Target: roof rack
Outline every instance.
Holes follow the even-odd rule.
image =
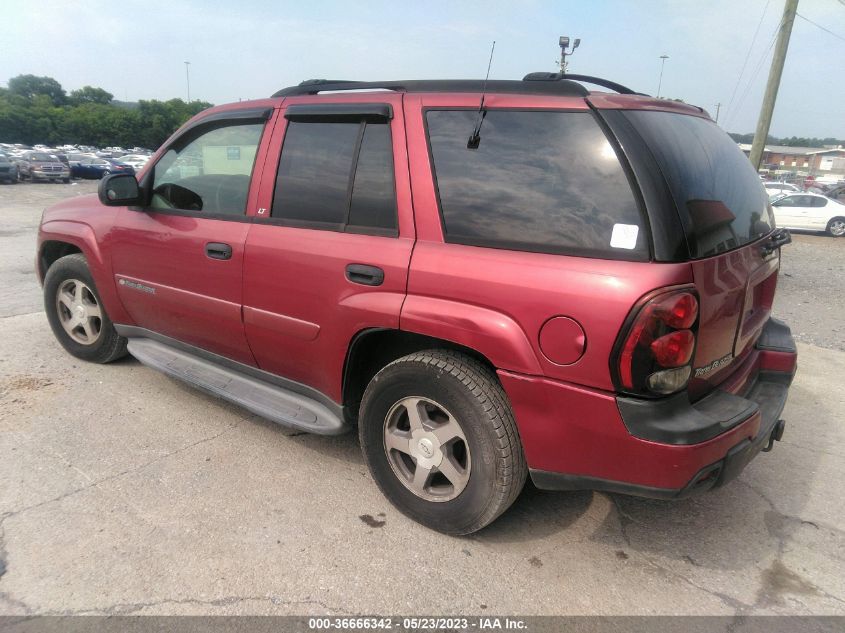
[[[287,87],[276,92],[271,96],[278,97],[305,95],[315,95],[321,92],[337,91],[386,90],[401,92],[481,92],[484,88],[484,80],[405,80],[368,82],[364,81],[309,79],[296,86]],[[487,91],[494,93],[534,94],[558,96],[585,96],[590,93],[579,82],[590,83],[610,89],[622,94],[640,94],[620,84],[607,80],[586,75],[535,72],[527,74],[522,80],[491,80],[487,82]]]
[[[410,93],[415,92],[481,92],[484,87],[484,80],[434,80],[378,81],[374,82],[327,80],[312,79],[303,82],[297,86],[288,87],[273,93],[273,97],[304,95],[314,95],[321,92],[359,90],[387,90]],[[585,96],[589,93],[581,84],[567,80],[554,81],[488,80],[487,85],[487,93],[522,93],[561,96]]]
[[[523,81],[558,81],[565,80],[589,83],[610,89],[620,94],[626,94],[643,95],[643,93],[636,92],[618,83],[609,80],[587,75],[538,72],[528,74],[523,77]]]

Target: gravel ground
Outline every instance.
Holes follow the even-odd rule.
[[[796,340],[827,348],[845,351],[845,239],[809,233],[793,233],[793,243],[782,249],[782,264],[774,308],[774,315],[790,324]]]
[[[674,503],[589,492],[545,493],[528,486],[509,512],[488,528],[469,538],[449,538],[413,523],[389,506],[368,475],[355,436],[323,437],[291,432],[190,388],[128,358],[108,366],[85,364],[64,353],[49,331],[33,269],[35,232],[42,208],[63,197],[96,191],[96,182],[0,186],[0,456],[0,615],[243,614],[701,614],[734,616],[726,630],[742,630],[743,616],[754,614],[845,615],[845,505],[836,501],[845,485],[845,395],[841,388],[845,357],[834,330],[842,299],[841,259],[845,240],[800,235],[784,252],[784,275],[775,311],[800,335],[801,366],[785,409],[786,435],[774,451],[756,458],[735,482],[714,493]]]

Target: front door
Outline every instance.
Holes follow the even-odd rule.
[[[248,340],[260,368],[316,389],[339,404],[341,400],[341,378],[347,347],[356,333],[369,328],[399,328],[399,314],[405,296],[409,262],[414,239],[401,95],[379,95],[378,103],[356,104],[351,95],[320,96],[320,104],[309,104],[307,97],[287,99],[270,147],[261,187],[258,215],[247,238],[244,266],[244,322]]]
[[[256,192],[250,192],[251,177],[266,123],[266,111],[247,113],[230,120],[219,119],[193,126],[172,142],[145,177],[152,189],[151,203],[144,209],[121,208],[112,235],[113,268],[119,295],[126,309],[138,326],[244,363],[255,365],[245,337],[241,316],[244,248],[249,227],[247,211],[254,202]]]

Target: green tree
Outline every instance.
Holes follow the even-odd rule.
[[[40,77],[30,74],[25,75],[19,75],[13,78],[8,81],[8,89],[11,94],[15,94],[30,99],[37,95],[44,95],[50,98],[51,102],[55,105],[62,105],[66,100],[66,94],[59,82],[52,78],[48,77]]]
[[[113,99],[113,95],[102,88],[98,88],[90,86],[84,86],[83,88],[71,91],[68,102],[74,105],[79,105],[85,103],[109,104]]]

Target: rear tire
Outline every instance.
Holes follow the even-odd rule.
[[[828,234],[834,237],[840,237],[845,236],[845,217],[837,217],[832,219],[831,219],[827,226],[826,231]]]
[[[513,414],[504,391],[492,370],[466,355],[448,350],[429,350],[408,355],[389,364],[372,379],[363,396],[359,421],[359,434],[365,460],[376,483],[391,503],[404,514],[427,527],[450,535],[465,535],[482,529],[506,510],[522,491],[527,475],[527,467]]]
[[[71,254],[57,260],[48,270],[45,276],[44,287],[45,310],[52,330],[61,345],[72,355],[83,360],[98,363],[108,363],[127,355],[127,339],[118,335],[101,301],[85,258],[82,254]]]

